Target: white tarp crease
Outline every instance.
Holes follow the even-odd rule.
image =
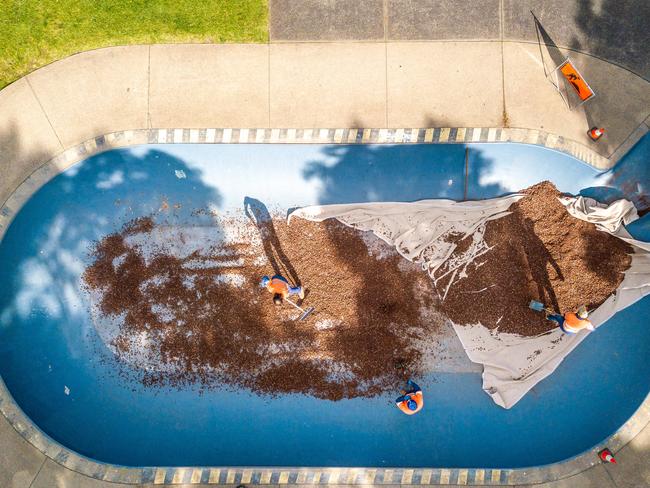
[[[457,279],[464,278],[464,268],[477,257],[488,252],[489,248],[483,239],[486,222],[508,214],[507,207],[524,196],[512,195],[494,199],[470,202],[456,202],[449,200],[426,200],[410,203],[362,203],[304,207],[293,212],[288,218],[297,217],[317,221],[334,218],[351,227],[372,232],[393,247],[409,261],[420,263],[433,279],[441,279],[440,273],[453,273],[449,286]],[[483,365],[483,388],[497,404],[505,408],[511,408],[535,385],[554,371],[562,361],[590,332],[584,331],[574,335],[565,335],[558,329],[536,337],[525,337],[489,329],[479,324],[452,324],[470,360]],[[591,313],[590,319],[596,328],[616,313],[650,293],[650,243],[634,240],[623,226],[639,218],[633,204],[626,200],[620,200],[606,206],[588,197],[564,197],[560,200],[574,217],[594,223],[598,229],[620,238],[635,246],[631,265],[618,289],[599,307]],[[452,263],[448,259],[455,249],[449,238],[460,235],[473,237],[472,247],[461,257],[460,262]]]

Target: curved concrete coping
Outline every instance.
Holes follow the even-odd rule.
[[[74,164],[93,155],[110,149],[143,144],[193,143],[204,144],[279,143],[362,144],[500,143],[508,142],[538,145],[568,154],[598,169],[606,169],[608,160],[584,145],[544,131],[512,128],[458,127],[444,128],[373,129],[369,128],[312,128],[308,129],[228,128],[189,129],[185,128],[165,129],[140,129],[115,132],[90,139],[61,152],[40,166],[25,178],[10,194],[0,209],[0,239],[14,216],[31,195],[50,179]]]
[[[650,394],[632,417],[614,434],[588,451],[562,462],[545,466],[517,469],[451,468],[311,468],[236,467],[127,467],[99,462],[80,455],[47,436],[25,415],[13,399],[4,382],[0,378],[0,410],[16,431],[32,446],[54,462],[82,475],[108,482],[130,484],[239,484],[272,485],[285,484],[342,485],[395,484],[408,485],[511,485],[544,483],[574,476],[600,464],[597,454],[605,445],[616,453],[650,424]],[[0,241],[16,213],[40,187],[71,166],[93,155],[110,149],[148,143],[297,143],[357,144],[499,142],[533,143],[569,153],[596,166],[600,160],[593,152],[578,143],[536,130],[489,128],[358,129],[270,129],[228,128],[178,129],[146,129],[115,132],[91,139],[65,150],[39,167],[19,185],[0,209]]]

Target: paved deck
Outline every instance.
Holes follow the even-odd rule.
[[[470,11],[468,1],[332,0],[327,2],[271,0],[271,45],[167,45],[116,47],[78,54],[38,70],[0,91],[0,204],[43,163],[86,140],[112,132],[132,129],[231,127],[269,128],[358,127],[513,127],[544,131],[588,147],[614,164],[650,127],[650,58],[647,54],[649,5],[645,0],[622,2],[515,0],[486,0]],[[100,481],[71,471],[30,446],[0,414],[0,487],[109,487],[134,486]],[[594,467],[567,478],[537,487],[650,487],[650,426],[646,428],[616,453],[620,464]],[[598,95],[581,108],[568,109],[546,77],[556,57],[570,54]],[[531,8],[538,15],[553,43],[540,49],[530,15]],[[607,128],[607,135],[596,144],[589,141],[585,132],[594,123]]]
[[[471,0],[351,0],[270,0],[270,37],[273,42],[299,41],[361,40],[365,41],[452,40],[519,41],[538,42],[532,11],[549,33],[549,40],[557,46],[597,57],[626,68],[650,81],[650,57],[646,51],[650,41],[650,31],[647,27],[650,16],[650,3],[645,0],[484,0],[478,2]]]
[[[61,151],[89,138],[124,129],[231,127],[271,128],[278,127],[312,128],[317,127],[508,127],[541,130],[581,144],[614,163],[648,128],[650,121],[650,83],[629,71],[592,56],[576,53],[571,56],[599,95],[578,109],[570,110],[544,75],[555,52],[541,51],[538,45],[524,42],[476,41],[455,42],[420,41],[416,42],[354,42],[284,43],[265,45],[166,45],[115,47],[77,54],[40,69],[0,91],[0,166],[5,176],[0,184],[0,203],[39,165]],[[585,132],[594,123],[606,127],[607,133],[597,144],[589,140]]]

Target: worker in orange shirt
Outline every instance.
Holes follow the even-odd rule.
[[[407,382],[407,390],[402,390],[402,395],[396,399],[396,406],[403,412],[408,415],[412,415],[420,411],[423,407],[423,394],[421,389],[419,386],[409,379]]]
[[[549,320],[557,322],[562,331],[567,334],[575,334],[584,329],[591,331],[595,330],[593,324],[588,319],[588,312],[585,306],[581,306],[576,312],[568,312],[563,315],[551,313],[547,312],[546,317]]]
[[[267,276],[262,277],[260,285],[266,288],[269,292],[273,294],[273,302],[277,305],[282,305],[283,300],[290,296],[296,295],[301,299],[303,299],[305,295],[303,286],[291,286],[287,279],[286,279],[280,275],[274,275],[271,279]]]

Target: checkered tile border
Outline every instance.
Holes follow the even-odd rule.
[[[160,467],[130,468],[97,462],[79,455],[58,443],[39,430],[15,403],[4,383],[0,378],[0,410],[22,437],[54,461],[81,474],[100,480],[130,484],[172,485],[176,484],[255,485],[468,485],[508,485],[541,483],[571,476],[598,463],[597,453],[605,444],[614,452],[618,451],[650,422],[650,394],[639,409],[614,435],[589,451],[569,460],[554,465],[524,469],[332,468],[272,468]],[[446,128],[362,129],[352,128],[298,129],[213,128],[199,129],[149,129],[121,131],[94,138],[66,150],[37,169],[14,191],[0,209],[0,240],[16,213],[39,188],[69,167],[93,155],[110,149],[141,144],[196,143],[306,143],[331,144],[401,144],[511,142],[539,145],[566,153],[600,169],[608,168],[609,161],[586,146],[543,131],[511,128]]]

